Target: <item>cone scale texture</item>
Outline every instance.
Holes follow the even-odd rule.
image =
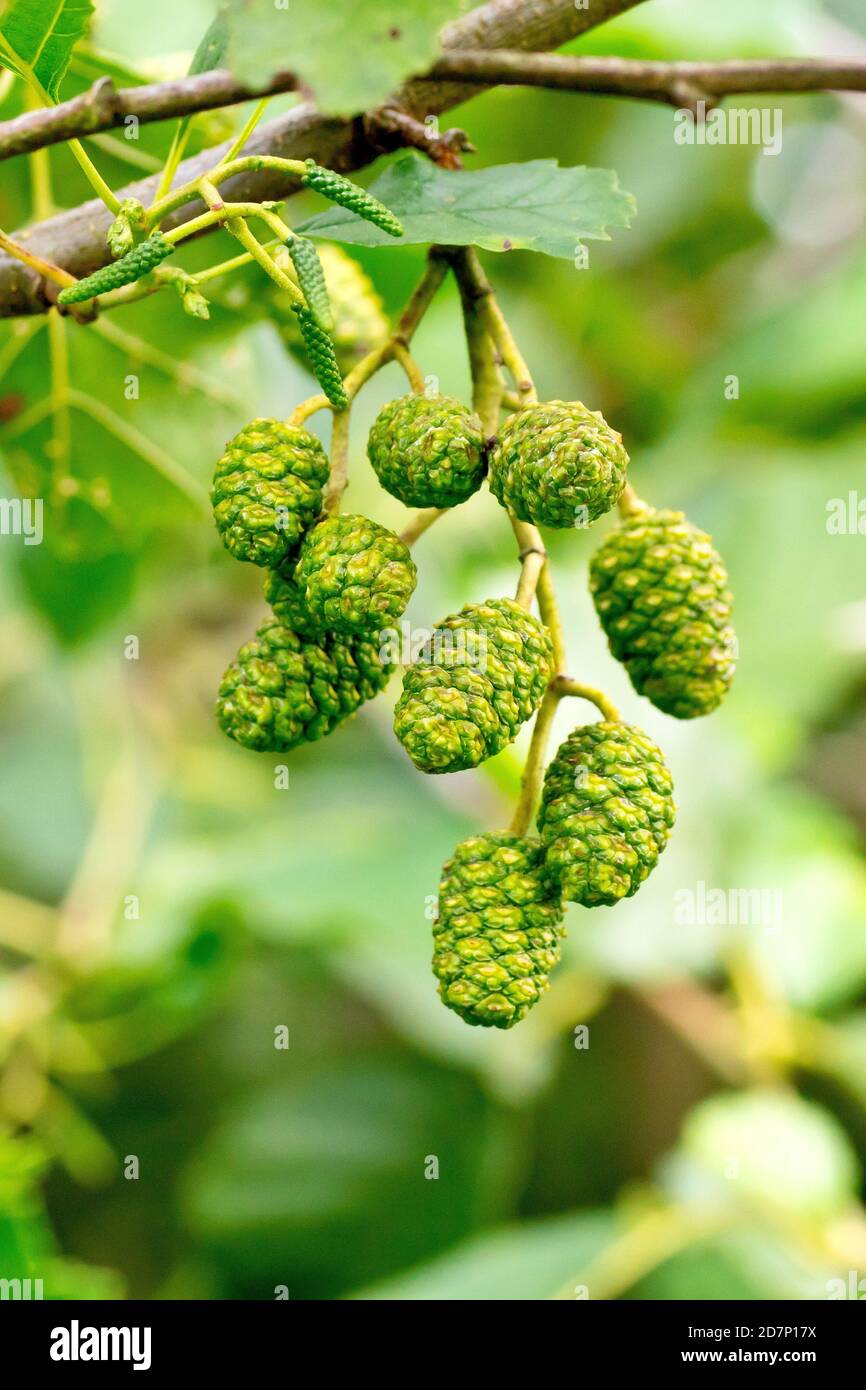
[[[684,720],[708,714],[718,706],[730,686],[735,670],[735,634],[731,623],[732,601],[726,570],[709,537],[676,511],[648,511],[635,514],[610,534],[591,561],[590,583],[595,605],[613,655],[624,664],[635,689],[664,712]]]
[[[511,599],[494,599],[482,604],[470,605],[438,624],[415,664],[407,668],[395,713],[395,733],[416,766],[427,773],[445,773],[477,766],[513,741],[522,723],[538,708],[551,675],[552,645],[546,627]]]
[[[667,842],[675,815],[672,780],[659,748],[639,729],[619,722],[603,721],[575,729],[560,747],[546,772],[538,818],[538,832],[545,850],[545,869],[566,899],[589,907],[613,904],[634,894],[655,866]]]
[[[321,628],[347,633],[368,632],[384,628],[400,619],[415,587],[417,571],[408,548],[393,532],[364,516],[341,514],[321,522],[308,533],[301,548],[295,578],[311,617]]]
[[[559,894],[543,877],[541,848],[538,841],[504,832],[474,836],[458,845],[442,873],[434,935],[433,967],[443,1002],[471,1025],[508,1029],[523,1018],[548,987],[548,975],[560,958],[562,908]]]
[[[217,705],[217,719],[223,731],[238,743],[255,751],[286,752],[325,736],[385,687],[393,668],[380,659],[378,644],[365,638],[307,637],[284,628],[275,617],[260,626],[254,639],[243,646],[221,681]]]
[[[303,595],[294,578],[280,570],[274,570],[266,573],[264,585],[264,598],[271,607],[279,623],[293,632],[306,636],[318,636],[321,631],[307,608]]]
[[[330,467],[320,441],[305,429],[269,419],[255,419],[230,441],[216,468],[211,494],[215,522],[224,544],[235,558],[274,568],[296,549],[303,533],[319,515]]]
[[[397,398],[386,405],[375,421],[368,439],[368,456],[382,487],[408,506],[447,508],[463,502],[480,487],[485,471],[484,434],[480,420],[462,402],[443,395],[430,396],[413,394]]]
[[[625,485],[628,456],[622,445],[621,436],[607,425],[600,413],[588,410],[582,403],[555,401],[529,405],[508,417],[490,454],[489,487],[503,506],[521,520],[561,529],[587,526],[615,505]]]

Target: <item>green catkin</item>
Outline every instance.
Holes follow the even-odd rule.
[[[309,309],[321,329],[329,333],[334,327],[334,320],[324,276],[324,271],[315,247],[309,239],[300,237],[292,237],[286,244],[296,272],[299,285]]]
[[[80,303],[139,280],[172,254],[175,247],[157,230],[147,239],[116,261],[99,269],[91,275],[62,290],[58,296],[58,303],[62,305]]]
[[[393,237],[403,236],[403,226],[393,213],[365,190],[332,170],[317,165],[313,159],[306,159],[306,173],[300,181],[306,186],[322,194],[331,201],[344,207],[377,226]]]
[[[338,409],[342,410],[349,406],[334,348],[329,336],[321,327],[312,311],[305,306],[296,306],[295,309],[307,355],[315,377],[330,402]]]

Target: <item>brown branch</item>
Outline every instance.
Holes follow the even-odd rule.
[[[493,0],[443,29],[442,41],[445,48],[521,48],[527,50],[554,48],[636,5],[643,0],[594,0],[588,9],[577,8],[572,0]],[[370,163],[380,152],[365,133],[363,118],[351,120],[324,117],[307,103],[258,128],[245,147],[245,154],[272,154],[297,160],[310,156],[320,163],[346,173]],[[109,260],[105,236],[112,217],[96,199],[16,234],[16,240],[32,252],[61,266],[80,279]],[[44,312],[50,303],[44,283],[31,269],[8,257],[0,254],[0,318]],[[386,105],[397,106],[420,120],[441,113],[477,94],[481,86],[457,81],[435,82],[423,80],[409,83]],[[236,202],[283,199],[297,190],[297,183],[274,171],[260,170],[240,175],[223,186],[226,198]],[[229,141],[183,162],[176,175],[175,186],[206,174],[229,146]],[[136,198],[146,204],[154,198],[159,176],[153,176],[119,190],[119,198]],[[165,226],[182,224],[203,211],[202,203],[185,205]]]
[[[444,54],[430,71],[434,79],[493,85],[534,86],[567,91],[581,91],[656,100],[679,106],[690,106],[695,96],[715,101],[730,95],[750,93],[797,93],[827,91],[866,91],[866,59],[800,59],[730,60],[719,62],[659,62],[607,57],[536,54],[502,50],[494,52],[470,51]]]
[[[0,125],[0,161],[69,140],[93,135],[123,126],[128,117],[135,116],[141,125],[226,107],[249,100],[296,89],[298,82],[294,74],[281,72],[264,84],[252,87],[238,82],[231,73],[219,70],[163,83],[148,84],[118,90],[110,77],[99,78],[86,92],[59,105],[27,112]]]
[[[866,60],[832,59],[733,60],[722,62],[648,62],[611,57],[552,55],[529,56],[525,52],[473,50],[444,55],[423,79],[490,85],[525,85],[658,100],[684,106],[696,91],[711,99],[748,92],[796,93],[835,90],[866,91]],[[299,79],[291,72],[277,73],[268,82],[251,86],[239,82],[230,72],[218,70],[172,81],[116,90],[110,77],[100,78],[88,91],[60,105],[23,114],[0,125],[0,161],[75,138],[80,138],[121,127],[130,115],[145,124],[232,106],[251,99],[298,89]],[[394,120],[394,113],[389,111],[384,126]],[[455,141],[460,132],[447,132]]]
[[[384,152],[400,148],[415,148],[426,154],[431,161],[445,168],[458,169],[462,167],[461,153],[475,153],[475,148],[464,130],[455,127],[439,132],[432,126],[427,125],[414,116],[400,109],[384,107],[364,118],[364,128],[368,138]]]

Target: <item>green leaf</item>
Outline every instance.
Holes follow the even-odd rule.
[[[189,75],[195,75],[220,68],[224,61],[231,34],[230,18],[228,7],[219,10],[203,36],[192,58],[189,69]]]
[[[53,100],[57,98],[60,85],[67,69],[74,46],[85,34],[94,8],[90,0],[13,0],[12,6],[0,17],[0,65],[12,70]]]
[[[848,1137],[833,1115],[792,1093],[758,1090],[747,1093],[717,1095],[701,1103],[689,1114],[683,1129],[681,1152],[705,1174],[730,1201],[765,1212],[786,1214],[801,1221],[828,1221],[853,1202],[860,1180],[859,1161]]]
[[[335,1294],[441,1251],[500,1207],[520,1142],[511,1115],[488,1103],[470,1077],[423,1062],[412,1054],[375,1052],[335,1058],[311,1072],[292,1066],[289,1052],[286,1079],[238,1100],[203,1145],[186,1174],[180,1191],[190,1224],[203,1245],[221,1254],[240,1278],[258,1289],[288,1281],[291,1297],[305,1297],[313,1287]],[[436,1158],[443,1181],[425,1179],[432,1158]]]
[[[443,170],[411,151],[400,156],[369,191],[393,211],[405,228],[401,244],[475,245],[493,251],[528,249],[571,260],[584,239],[609,240],[607,227],[628,227],[635,210],[634,198],[620,188],[615,171],[581,166],[561,169],[555,159],[533,160],[472,171]],[[393,240],[382,231],[342,209],[329,209],[297,229],[305,234],[365,246],[393,245]]]
[[[366,1287],[353,1296],[359,1299],[381,1301],[489,1301],[543,1300],[551,1298],[595,1260],[616,1235],[616,1219],[612,1211],[590,1210],[497,1229],[462,1243],[454,1250],[391,1281]]]
[[[277,9],[272,0],[246,0],[234,9],[227,63],[238,79],[255,84],[282,70],[294,71],[310,91],[320,111],[347,117],[380,105],[405,79],[428,68],[439,50],[439,34],[444,24],[468,8],[463,0],[332,0],[326,5],[317,0],[291,0],[290,7]]]

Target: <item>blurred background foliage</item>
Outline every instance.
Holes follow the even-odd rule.
[[[222,283],[205,325],[165,293],[84,326],[27,320],[0,326],[0,454],[4,490],[48,497],[43,546],[0,541],[0,1065],[0,1277],[42,1277],[46,1296],[179,1298],[370,1297],[397,1299],[856,1297],[866,1273],[863,1160],[866,1155],[866,537],[827,532],[829,500],[866,495],[865,99],[785,99],[783,150],[675,145],[671,111],[627,101],[510,90],[486,95],[456,114],[479,149],[470,166],[546,156],[614,168],[639,207],[633,229],[591,246],[588,269],[530,254],[485,257],[545,397],[583,398],[624,432],[638,492],[711,530],[732,574],[742,661],[726,707],[709,721],[678,726],[637,698],[607,653],[587,595],[586,562],[602,531],[550,536],[574,675],[600,686],[665,749],[676,780],[680,821],[661,865],[636,898],[610,911],[571,909],[565,959],[543,1004],[512,1034],[480,1036],[439,1005],[430,971],[430,907],[441,863],[462,835],[506,820],[526,740],[477,773],[425,780],[389,736],[391,692],[331,739],[291,757],[289,789],[276,789],[274,758],[253,756],[220,737],[211,710],[220,671],[263,612],[259,575],[221,550],[206,511],[206,484],[225,440],[255,414],[285,414],[313,385],[281,347],[258,271]],[[575,45],[575,50],[676,58],[864,52],[866,20],[856,1],[654,0]],[[416,626],[515,584],[513,548],[502,512],[479,495],[418,543],[420,581],[408,615]],[[148,78],[182,72],[210,14],[205,0],[100,0],[89,47],[75,58],[64,95],[114,67]],[[9,229],[90,196],[69,153],[3,165],[0,224]],[[778,894],[779,918],[741,926],[679,920],[677,896],[700,885]],[[373,486],[362,443],[380,403],[404,388],[391,368],[362,395],[354,424],[351,506],[396,525],[402,509]],[[445,391],[468,395],[450,287],[421,327],[417,356]],[[102,170],[115,187],[159,163],[171,139],[168,125],[92,142]],[[390,311],[400,306],[422,264],[419,251],[358,253]],[[183,253],[190,269],[233,254],[222,232]],[[216,142],[239,112],[195,119],[196,146]],[[51,400],[65,363],[74,389],[71,411]],[[0,118],[20,109],[19,87],[3,82]],[[296,222],[318,205],[298,198],[289,209]],[[580,715],[561,709],[558,733]]]

